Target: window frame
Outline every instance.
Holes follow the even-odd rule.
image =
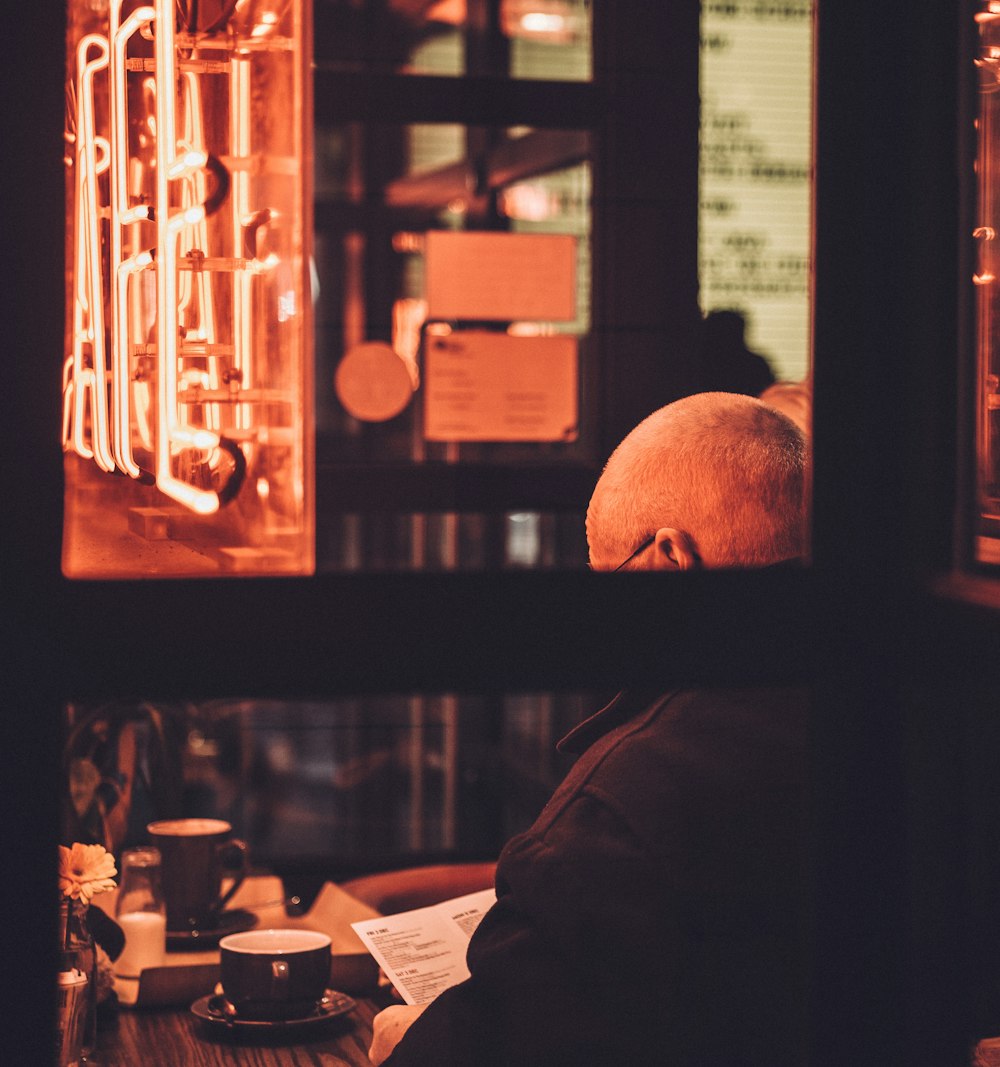
[[[555,689],[646,674],[688,682],[804,681],[817,687],[810,822],[816,849],[810,921],[815,937],[812,1064],[958,1062],[969,1034],[968,1000],[981,976],[970,969],[962,927],[970,918],[960,846],[965,825],[951,802],[961,785],[960,720],[983,712],[971,687],[989,683],[1000,626],[997,581],[969,577],[953,559],[958,388],[949,354],[962,334],[961,283],[966,268],[955,138],[963,20],[971,22],[972,0],[882,6],[859,0],[823,4],[818,22],[814,550],[812,567],[800,572],[692,574],[665,584],[662,576],[571,573],[350,575],[288,580],[68,582],[59,573],[62,475],[57,441],[61,315],[63,280],[61,257],[38,252],[63,247],[63,219],[38,205],[62,203],[62,3],[50,0],[12,24],[11,71],[20,90],[32,85],[32,108],[7,115],[23,168],[4,229],[20,273],[14,304],[8,434],[5,585],[10,743],[4,762],[4,800],[17,819],[19,929],[50,930],[59,767],[54,742],[63,701],[98,696],[208,696],[222,692],[321,696],[382,689],[499,691],[515,685]],[[609,208],[598,230],[601,298],[594,321],[606,353],[604,382],[670,378],[655,358],[664,336],[683,342],[691,275],[677,266],[676,316],[650,310],[648,289],[630,290],[620,272],[655,201],[669,151],[644,144],[642,120],[614,122],[622,105],[660,75],[665,55],[647,20],[685,19],[690,5],[626,2],[595,5],[596,85],[606,87],[599,179]],[[54,949],[29,954],[9,1006],[6,1044],[40,1063],[50,1052],[49,1032],[37,1006],[48,1002]],[[920,888],[930,881],[948,921],[932,930],[914,921],[929,913]],[[634,414],[635,395],[622,398],[607,425],[611,442]],[[904,87],[885,53],[889,40],[920,76]],[[949,718],[926,710],[921,690],[950,697]],[[696,215],[689,184],[681,183],[675,223]],[[914,415],[886,424],[886,396]],[[675,133],[690,137],[691,114],[678,104]],[[405,659],[389,652],[406,636]],[[915,747],[929,762],[914,766]]]

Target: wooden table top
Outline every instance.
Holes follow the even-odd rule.
[[[186,1009],[121,1009],[115,1019],[101,1021],[96,1052],[87,1061],[97,1067],[133,1067],[150,1064],[159,1067],[232,1067],[239,1064],[248,1067],[372,1067],[367,1053],[371,1040],[373,1016],[382,1006],[369,999],[357,998],[355,1011],[320,1024],[318,1029],[306,1027],[273,1035],[266,1031],[233,1031],[205,1022]]]
[[[233,901],[234,907],[254,909],[261,926],[288,926],[322,930],[331,937],[335,957],[330,981],[336,987],[341,974],[344,991],[356,1001],[357,1008],[340,1016],[292,1028],[230,1027],[195,1015],[190,1007],[212,991],[218,977],[219,950],[168,952],[167,966],[152,971],[160,980],[159,995],[145,999],[146,973],[139,989],[127,982],[117,989],[121,1006],[114,1012],[101,1012],[95,1053],[87,1059],[88,1067],[187,1067],[371,1067],[367,1052],[371,1042],[373,1014],[395,1000],[376,985],[377,967],[350,926],[350,922],[380,914],[331,883],[325,883],[306,915],[294,918],[287,916],[283,906],[273,906],[284,897],[282,882],[273,876],[249,877]],[[97,901],[113,913],[113,894],[104,894],[109,899]],[[359,985],[348,984],[366,976]]]

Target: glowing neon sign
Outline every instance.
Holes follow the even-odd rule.
[[[195,0],[110,0],[110,4],[70,0],[66,130],[70,253],[62,428],[68,482],[95,486],[120,502],[122,476],[137,487],[122,502],[126,509],[179,506],[195,516],[227,515],[215,526],[185,527],[185,540],[224,568],[226,558],[239,558],[248,572],[308,572],[312,569],[311,496],[307,483],[311,359],[308,284],[309,109],[306,46],[310,17],[307,0],[233,0],[199,5]],[[71,575],[89,575],[80,542],[103,536],[68,517],[64,569]],[[128,560],[120,560],[110,571],[128,575]],[[92,471],[112,480],[94,481]]]

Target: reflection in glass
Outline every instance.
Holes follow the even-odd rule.
[[[593,387],[594,369],[590,339],[591,141],[587,133],[522,127],[499,129],[428,123],[324,126],[316,130],[316,384],[318,489],[330,503],[317,517],[317,566],[320,571],[585,566],[583,510],[481,498],[459,513],[450,497],[413,495],[394,505],[394,493],[419,484],[406,470],[468,469],[473,464],[502,468],[588,462],[595,441],[594,410],[582,402]],[[578,425],[575,440],[428,440],[424,434],[426,338],[453,331],[460,337],[486,330],[520,338],[565,334],[576,340]],[[575,246],[575,315],[564,322],[428,323],[426,234],[436,232],[572,236]],[[385,374],[385,359],[395,353],[400,373]],[[526,527],[506,518],[505,513],[534,515]],[[408,382],[409,400],[387,395]],[[385,418],[357,416],[366,410],[388,412]],[[530,526],[535,542],[527,547],[523,534]]]
[[[317,59],[340,69],[446,76],[485,75],[523,79],[589,81],[592,75],[591,43],[592,7],[590,0],[499,0],[498,4],[478,0],[315,0],[316,14]]]
[[[256,865],[280,872],[309,867],[330,878],[419,862],[423,858],[462,859],[495,858],[504,841],[530,824],[573,759],[554,750],[556,741],[602,701],[578,694],[514,693],[485,696],[458,694],[380,695],[312,702],[239,698],[175,704],[70,706],[67,721],[101,723],[115,737],[151,716],[168,727],[170,765],[166,765],[159,733],[135,730],[131,746],[100,746],[93,751],[94,771],[109,788],[131,771],[132,789],[116,797],[114,846],[118,853],[145,840],[145,822],[163,815],[224,819],[246,843]],[[152,772],[171,774],[171,798]],[[63,802],[74,818],[69,791]]]

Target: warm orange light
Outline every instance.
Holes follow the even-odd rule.
[[[467,16],[467,5],[466,0],[438,0],[428,8],[426,20],[459,26],[465,23]]]
[[[552,44],[565,44],[572,40],[580,28],[580,14],[572,9],[564,0],[505,0],[501,8],[501,20],[504,32],[509,36],[536,40]]]
[[[71,256],[61,432],[67,459],[67,514],[63,567],[69,575],[94,576],[145,573],[135,559],[116,559],[105,573],[90,570],[112,554],[94,549],[113,513],[177,506],[203,518],[228,509],[224,526],[176,524],[181,539],[215,563],[191,563],[185,574],[226,567],[238,554],[241,573],[312,573],[312,492],[305,485],[311,401],[311,336],[306,208],[311,144],[307,88],[309,0],[286,0],[248,18],[244,3],[226,6],[225,22],[207,35],[185,21],[189,14],[173,0],[109,0],[68,0],[69,87],[66,137]],[[279,132],[267,118],[273,106],[284,116]]]
[[[105,334],[105,299],[100,258],[100,221],[102,208],[97,177],[108,169],[110,158],[107,138],[97,135],[94,102],[94,78],[109,65],[108,40],[96,34],[87,34],[77,46],[77,91],[78,113],[76,165],[77,183],[76,279],[77,285],[74,321],[74,411],[83,415],[85,398],[90,397],[90,441],[85,440],[82,417],[75,426],[70,438],[80,455],[94,459],[104,471],[115,469],[109,442],[107,395],[103,386],[106,371]]]
[[[560,14],[553,14],[542,12],[527,12],[521,16],[520,23],[525,32],[531,34],[548,35],[560,33],[564,30],[566,19]]]

